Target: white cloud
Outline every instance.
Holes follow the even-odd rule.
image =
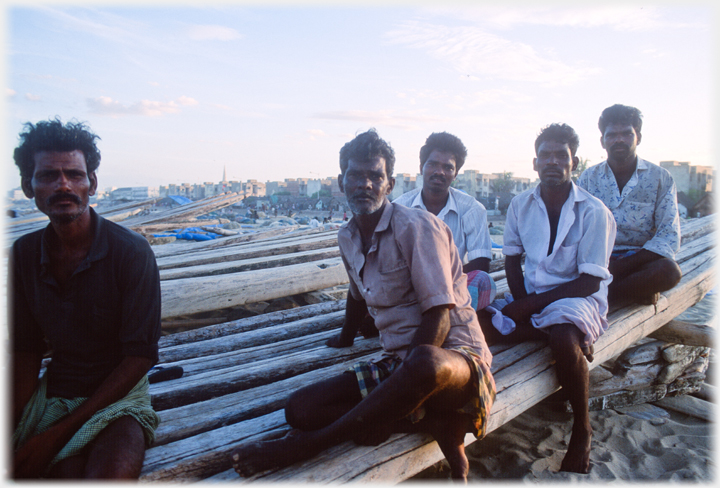
[[[17,93],[15,90],[8,88],[6,88],[6,96],[10,97],[14,97]]]
[[[212,40],[229,41],[239,39],[243,37],[237,30],[227,27],[216,25],[197,25],[189,27],[188,32],[189,37],[194,40]]]
[[[198,105],[198,101],[190,97],[184,96],[180,96],[177,101],[180,105],[191,106]]]
[[[462,76],[533,82],[549,85],[566,85],[578,82],[599,73],[600,69],[584,67],[572,67],[553,57],[539,53],[531,45],[508,40],[477,27],[452,27],[412,21],[401,24],[397,29],[386,34],[389,42],[427,51],[431,56],[449,62]]]
[[[191,98],[187,97],[181,97],[176,101],[162,102],[158,101],[144,100],[130,104],[124,104],[109,97],[102,96],[95,98],[87,99],[87,103],[90,110],[95,113],[103,115],[118,116],[122,115],[159,116],[166,114],[180,113],[180,105],[196,105],[198,102]]]
[[[490,27],[505,29],[526,25],[582,27],[584,28],[607,27],[617,30],[632,31],[643,31],[673,28],[697,28],[696,24],[678,21],[668,9],[645,5],[612,5],[592,7],[568,7],[564,6],[536,7],[525,6],[518,8],[495,6],[484,6],[476,8],[462,9],[432,8],[426,10],[436,16],[444,15]]]
[[[30,93],[26,93],[25,96],[26,99],[30,101],[40,101],[41,99],[42,98],[38,95],[35,95]]]
[[[158,82],[150,81],[151,82],[147,82],[152,86],[160,86],[160,83]]]

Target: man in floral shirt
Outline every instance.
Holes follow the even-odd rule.
[[[617,224],[617,234],[609,267],[613,280],[608,290],[609,303],[631,302],[645,304],[656,304],[660,293],[670,289],[678,283],[682,275],[674,257],[680,246],[680,226],[675,182],[668,171],[637,156],[637,146],[641,141],[642,113],[636,108],[617,104],[603,110],[598,123],[601,134],[601,143],[608,156],[607,160],[585,170],[578,180],[578,185],[603,201],[613,214]]]

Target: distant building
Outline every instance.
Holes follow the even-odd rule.
[[[416,188],[422,188],[422,174],[414,175],[405,173],[395,174],[395,186],[389,197],[392,201],[403,194]]]
[[[110,193],[110,199],[116,201],[124,200],[125,201],[132,201],[145,200],[158,197],[159,195],[159,189],[154,187],[124,187],[122,188],[117,188]]]
[[[712,166],[694,166],[687,162],[680,162],[674,161],[661,161],[660,166],[668,170],[673,177],[678,191],[688,193],[692,191],[699,192],[711,192],[713,189],[713,182],[715,171]]]

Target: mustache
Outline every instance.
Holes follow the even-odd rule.
[[[629,150],[629,146],[627,144],[620,142],[613,144],[610,149],[613,151],[617,149],[620,149]]]
[[[64,194],[55,194],[50,196],[47,201],[49,205],[51,205],[63,201],[70,201],[78,205],[82,203],[81,199],[77,196],[73,194]]]

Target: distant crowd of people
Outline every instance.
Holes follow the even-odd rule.
[[[634,107],[614,105],[602,111],[598,124],[607,160],[584,171],[575,184],[570,176],[578,165],[579,138],[571,126],[556,122],[541,129],[535,141],[532,164],[541,184],[514,197],[508,209],[502,242],[509,293],[499,298],[490,271],[492,249],[486,210],[477,200],[451,187],[468,154],[460,138],[446,132],[432,133],[420,150],[419,165],[425,185],[389,202],[394,183],[395,150],[372,129],[356,136],[340,149],[338,182],[353,216],[337,232],[341,257],[350,280],[343,326],[326,344],[334,348],[350,347],[357,335],[378,336],[384,353],[378,360],[357,362],[346,371],[291,392],[285,406],[286,421],[294,429],[282,438],[239,444],[230,457],[241,477],[303,461],[347,439],[366,444],[380,443],[396,432],[424,432],[433,436],[448,461],[453,479],[466,480],[469,466],[464,449],[465,434],[484,437],[496,394],[489,344],[547,340],[561,387],[566,391],[574,417],[570,441],[560,469],[584,474],[589,471],[592,433],[588,410],[588,362],[593,360],[593,345],[608,328],[607,308],[628,303],[653,304],[682,278],[674,257],[680,246],[680,224],[675,183],[668,172],[636,155],[642,136],[642,114]],[[150,402],[148,372],[158,361],[161,307],[159,274],[153,251],[143,237],[98,215],[87,203],[97,190],[100,158],[95,136],[85,124],[52,120],[26,124],[14,156],[25,194],[51,220],[47,227],[19,238],[12,246],[8,268],[11,352],[12,478],[137,479],[160,420]],[[51,361],[40,375],[44,357]]]

